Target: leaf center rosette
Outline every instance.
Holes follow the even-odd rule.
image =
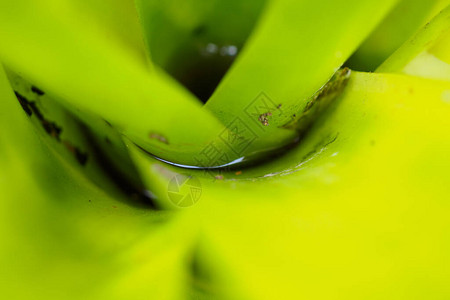
[[[83,2],[69,3],[67,9],[54,13],[55,5],[53,1],[45,0],[38,3],[19,1],[9,4],[2,11],[3,24],[2,33],[6,46],[1,51],[6,67],[25,81],[40,89],[91,128],[99,140],[109,139],[106,128],[99,124],[101,119],[127,143],[131,143],[158,159],[175,165],[193,168],[220,168],[242,163],[251,164],[283,151],[299,141],[300,137],[320,112],[345,83],[349,71],[338,72],[334,83],[327,84],[334,74],[391,7],[395,0],[375,0],[338,2],[321,0],[322,5],[308,1],[283,0],[279,1],[213,1],[203,4],[197,1],[184,1],[181,9],[174,9],[175,1],[136,1],[137,13],[132,5],[124,4],[111,13],[111,18],[100,17],[94,7],[100,11],[108,9],[108,5],[96,1],[94,6]],[[123,20],[118,28],[113,28],[112,19],[120,16]],[[240,11],[239,17],[230,20],[230,11]],[[34,8],[42,12],[38,17],[34,13]],[[309,26],[313,23],[321,23],[321,27]]]

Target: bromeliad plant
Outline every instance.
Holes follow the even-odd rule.
[[[449,205],[450,135],[450,1],[428,0],[247,0],[180,1],[135,0],[85,1],[17,0],[0,2],[0,58],[4,67],[0,74],[1,111],[0,160],[1,214],[0,282],[4,299],[406,299],[448,299],[450,238]]]

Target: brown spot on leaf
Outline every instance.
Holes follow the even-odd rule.
[[[271,112],[266,112],[268,113],[261,114],[258,119],[261,123],[262,125],[267,126],[269,125],[269,121],[268,117],[273,115],[272,114]]]
[[[169,144],[168,139],[164,136],[160,134],[152,132],[149,134],[149,138],[152,139],[158,140],[158,141],[163,143],[165,144]]]

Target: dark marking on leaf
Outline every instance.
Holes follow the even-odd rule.
[[[75,148],[75,156],[77,160],[82,166],[86,165],[86,164],[88,160],[88,154],[83,152],[77,148]]]
[[[335,142],[338,138],[340,133],[338,131],[335,136],[333,137],[335,138],[333,138],[324,144],[323,147],[324,148],[328,147],[329,145]]]
[[[60,135],[62,131],[62,128],[57,125],[56,123],[47,121],[48,120],[43,119],[41,122],[42,125],[45,131],[51,136],[59,141],[60,141]]]
[[[330,144],[334,143],[338,138],[339,134],[339,131],[334,137],[330,139],[330,136],[329,136],[325,138],[314,146],[313,150],[312,150],[305,155],[303,156],[302,161],[305,161],[312,157],[315,154],[322,150],[327,148]]]
[[[312,96],[305,106],[302,112],[298,117],[294,114],[293,119],[281,128],[292,129],[301,132],[305,131],[318,117],[322,111],[328,107],[331,102],[341,94],[347,84],[351,74],[351,70],[347,68],[343,68],[335,73],[329,82],[325,84],[325,86]]]
[[[86,165],[86,164],[88,160],[88,154],[82,151],[77,147],[73,145],[70,141],[64,140],[62,142],[68,151],[72,153],[77,161],[79,162],[79,164],[83,166]]]
[[[104,121],[109,127],[113,127],[111,123],[104,119]]]
[[[59,141],[61,132],[62,132],[62,128],[55,123],[50,121],[45,118],[38,107],[34,101],[30,101],[23,96],[19,92],[15,91],[15,94],[19,101],[19,102],[26,113],[30,116],[34,113],[36,117],[40,122],[44,130],[51,136],[55,138]]]
[[[55,139],[59,142],[61,142],[65,145],[66,149],[72,153],[79,164],[83,166],[87,164],[88,158],[88,154],[84,152],[80,149],[68,141],[61,141],[60,135],[63,130],[57,123],[46,119],[34,101],[30,101],[23,96],[19,92],[15,91],[16,96],[25,112],[30,116],[34,113],[34,114],[39,121],[42,127],[48,135]]]
[[[313,97],[307,104],[302,112],[304,113],[308,112],[317,102],[330,95],[334,95],[342,90],[342,89],[346,84],[349,78],[351,72],[349,68],[345,68],[338,71],[328,83],[317,93]]]
[[[32,86],[31,89],[31,91],[40,96],[44,95],[45,93],[40,89],[35,86]]]
[[[45,119],[42,114],[39,108],[37,107],[35,102],[34,101],[30,101],[29,104],[29,106],[36,116],[41,122]]]
[[[30,103],[26,98],[16,91],[15,90],[15,94],[22,108],[26,113],[29,116],[33,115],[32,114],[32,109],[30,107]]]
[[[149,194],[145,192],[143,183],[139,180],[132,180],[127,176],[116,168],[115,165],[104,152],[105,149],[101,147],[93,132],[88,127],[84,126],[82,128],[83,133],[91,147],[92,151],[92,155],[97,163],[101,166],[108,178],[111,179],[122,192],[127,195],[130,201],[126,203],[140,207],[144,207],[156,209],[160,208],[156,201]]]

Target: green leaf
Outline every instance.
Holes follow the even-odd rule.
[[[168,207],[175,207],[164,189],[178,172],[201,179],[202,195],[197,204],[181,212],[192,214],[201,225],[200,253],[199,264],[210,274],[205,280],[214,292],[232,299],[314,298],[341,299],[381,298],[391,299],[448,295],[446,280],[449,276],[447,254],[450,248],[448,213],[450,209],[447,199],[450,183],[448,175],[450,143],[447,132],[450,125],[449,83],[401,75],[360,73],[354,72],[343,94],[315,124],[299,146],[286,155],[258,167],[243,169],[239,176],[233,172],[222,173],[224,180],[215,180],[202,172],[177,169],[139,155],[134,156],[145,182],[160,187],[158,197]]]
[[[374,71],[378,67],[417,31],[444,8],[450,4],[449,0],[402,0],[394,8],[364,42],[352,56],[346,64],[350,68],[361,71]]]
[[[180,299],[186,293],[187,283],[185,260],[196,234],[195,227],[186,228],[184,218],[176,218],[171,214],[153,210],[147,205],[143,205],[118,192],[112,196],[95,185],[69,163],[55,154],[53,145],[46,139],[39,136],[34,125],[23,111],[9,86],[5,74],[0,71],[0,166],[0,187],[2,194],[0,205],[0,238],[2,245],[0,252],[0,285],[3,297],[14,299],[32,298],[37,299],[110,299],[137,298],[144,294],[154,299],[165,297]]]
[[[450,82],[396,74],[363,73],[353,72],[345,85],[339,85],[338,97],[313,123],[298,145],[283,155],[256,166],[232,170],[189,170],[168,165],[153,158],[134,143],[145,136],[133,131],[141,125],[155,124],[181,138],[201,144],[193,135],[192,127],[161,113],[170,112],[170,107],[158,108],[156,103],[124,109],[130,119],[120,116],[118,103],[95,110],[104,93],[119,101],[123,89],[135,96],[140,94],[120,84],[119,76],[109,74],[95,82],[103,84],[103,89],[97,90],[89,85],[91,74],[81,72],[89,63],[78,61],[78,50],[94,52],[91,70],[102,76],[107,61],[122,67],[144,83],[149,67],[144,61],[134,64],[131,53],[93,33],[92,28],[75,18],[67,18],[74,26],[56,21],[67,16],[65,3],[49,5],[48,1],[37,2],[2,3],[0,11],[1,55],[7,59],[8,65],[32,83],[37,84],[76,113],[75,107],[85,108],[80,114],[88,119],[94,112],[110,121],[127,136],[125,142],[143,180],[162,206],[177,208],[168,194],[171,180],[180,173],[200,179],[202,196],[194,206],[173,211],[157,211],[137,205],[119,193],[112,196],[94,185],[74,168],[54,155],[46,139],[39,139],[11,90],[4,74],[0,72],[0,185],[4,199],[0,203],[0,285],[5,298],[62,299],[184,299],[193,293],[193,297],[239,299],[350,299],[449,298],[448,281],[450,269],[448,254],[450,250],[449,194],[450,142],[448,135],[450,107]],[[172,89],[188,115],[193,109],[196,125],[205,116],[192,97],[173,82],[150,77],[150,88],[159,93]],[[439,43],[433,45],[432,53],[447,62],[447,35],[438,35]],[[84,35],[92,38],[92,46],[75,47],[71,37]],[[206,142],[221,126],[214,127],[205,121],[204,136]],[[285,84],[286,73],[267,83],[269,87]],[[315,91],[311,86],[297,87],[298,93],[311,96]],[[149,121],[140,109],[154,107],[155,118]],[[336,3],[326,9],[332,18],[339,16]],[[362,8],[369,2],[350,1],[342,4]],[[365,7],[371,11],[354,17],[364,19],[373,14],[374,5]],[[321,62],[320,72],[310,74],[319,77],[330,65]],[[51,31],[40,44],[36,35]],[[110,84],[113,91],[122,91],[120,95],[114,95],[104,87]],[[187,144],[186,156],[193,155],[191,145]],[[21,8],[22,14],[13,14],[10,8]],[[163,144],[160,133],[152,138]],[[137,64],[146,72],[133,71]],[[72,67],[63,72],[59,64]],[[64,93],[63,85],[75,94]],[[21,15],[30,19],[12,20]],[[131,129],[121,127],[121,119]],[[252,79],[245,78],[252,89]],[[171,155],[181,158],[175,150]],[[37,62],[31,60],[36,57],[43,59]],[[332,37],[336,47],[338,38]],[[130,107],[139,103],[133,100]]]
[[[450,58],[448,53],[450,53],[449,37],[450,33],[450,6],[447,7],[400,48],[381,65],[377,70],[377,72],[403,73],[411,75],[420,76],[431,78],[449,80],[450,78]]]
[[[285,124],[295,119],[308,104],[313,95],[328,81],[396,2],[395,0],[379,1],[332,1],[328,0],[314,1],[283,0],[269,2],[259,24],[246,44],[244,49],[211,98],[204,107],[213,112],[225,124],[234,124],[237,117],[244,125],[237,126],[243,132],[248,126],[258,137],[242,156],[259,156],[292,143],[299,137],[297,132],[283,128]]]
[[[130,50],[130,46],[118,41],[123,35],[116,36],[110,27],[101,25],[92,15],[86,3],[82,5],[77,1],[69,1],[62,3],[46,0],[40,2],[20,0],[12,2],[2,3],[0,9],[0,37],[2,41],[0,56],[6,65],[29,81],[62,100],[69,109],[98,115],[110,122],[114,127],[140,145],[156,155],[175,162],[195,164],[190,158],[197,153],[223,130],[223,126],[209,112],[205,111],[193,96],[157,67],[149,70],[147,62],[135,50]],[[163,136],[169,143],[162,143],[160,139],[151,138],[155,135]]]

